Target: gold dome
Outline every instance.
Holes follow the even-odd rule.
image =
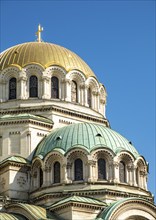
[[[95,76],[93,72],[90,68],[79,56],[67,49],[58,45],[42,42],[27,42],[29,43],[25,43],[17,45],[8,49],[1,53],[0,58],[1,59],[0,64],[0,69],[2,70],[8,67],[13,65],[17,65],[21,67],[22,68],[27,65],[30,64],[37,64],[41,65],[45,68],[46,68],[52,65],[58,65],[64,68],[67,72],[74,69],[80,70],[82,72],[86,75],[86,77],[92,76],[96,77]]]

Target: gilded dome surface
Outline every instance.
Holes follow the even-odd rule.
[[[75,69],[79,70],[84,73],[87,77],[92,76],[96,77],[95,76],[93,72],[87,64],[77,55],[73,52],[65,48],[58,45],[49,43],[41,42],[27,42],[29,43],[25,43],[17,45],[8,49],[1,53],[0,58],[0,69],[2,70],[12,65],[17,65],[21,67],[22,68],[27,65],[30,64],[37,64],[41,65],[45,68],[46,68],[52,65],[58,65],[62,67],[67,71],[69,71]]]
[[[129,151],[136,159],[139,155],[139,154],[134,147],[128,140],[118,133],[111,129],[102,125],[97,124],[93,123],[76,123],[78,124],[74,124],[57,129],[53,130],[50,134],[41,141],[37,147],[33,157],[37,156],[42,155],[43,157],[48,153],[53,150],[58,150],[58,151],[63,153],[64,154],[76,147],[78,147],[86,150],[90,153],[92,150],[103,147],[108,148],[114,152],[116,154],[123,150]]]

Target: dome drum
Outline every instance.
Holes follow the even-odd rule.
[[[80,123],[54,130],[46,137],[41,142],[36,149],[32,163],[32,174],[36,173],[36,178],[32,179],[31,197],[34,199],[38,195],[34,192],[41,187],[42,191],[41,195],[46,192],[47,187],[50,187],[51,192],[55,191],[56,185],[64,189],[71,191],[83,189],[84,193],[88,184],[92,185],[91,195],[97,187],[101,189],[111,189],[113,185],[118,185],[119,192],[124,187],[131,194],[135,187],[136,194],[140,189],[145,197],[148,195],[146,183],[147,173],[147,164],[144,173],[137,169],[137,158],[140,158],[146,164],[143,157],[140,156],[130,142],[111,129],[104,126],[92,123]],[[59,163],[59,172],[57,169],[57,175],[61,175],[56,178],[56,173],[55,163]],[[38,173],[41,168],[44,178],[42,182],[40,174]],[[117,149],[121,149],[117,154],[115,153]],[[145,166],[141,166],[141,170],[145,168]],[[75,186],[70,189],[72,183]],[[86,187],[81,187],[86,183]],[[40,186],[40,180],[42,183]]]

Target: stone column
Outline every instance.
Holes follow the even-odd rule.
[[[64,101],[65,99],[66,89],[65,91],[66,87],[66,83],[64,79],[62,79],[60,83],[59,93],[60,95],[60,99]]]
[[[85,105],[85,95],[84,91],[85,85],[84,84],[80,84],[79,89],[80,87],[80,97],[79,102],[81,105]]]
[[[144,171],[140,171],[141,184],[141,188],[145,189],[146,191],[147,189],[147,181],[146,183],[147,177],[147,173]]]
[[[0,90],[0,101],[6,101],[8,98],[8,93],[6,93],[6,87],[7,83],[4,79],[0,79],[0,85],[1,83]]]
[[[104,115],[105,118],[105,100],[104,99],[100,99],[100,110],[99,110],[102,115]]]
[[[92,182],[94,180],[93,175],[93,167],[95,167],[96,163],[95,161],[91,160],[89,160],[86,164],[87,167],[88,165],[88,170],[87,168],[88,172],[88,182]]]
[[[92,93],[92,109],[96,110],[96,92],[94,90]]]
[[[101,93],[97,92],[97,98],[96,96],[97,103],[97,107],[96,109],[99,113],[100,109],[100,94]]]
[[[88,102],[88,87],[89,89],[88,85],[84,85],[84,105],[87,107],[89,107]]]
[[[119,179],[119,163],[118,162],[114,162],[113,164],[114,168],[114,175],[113,182],[115,183],[119,183],[120,182]]]
[[[139,185],[142,189],[144,185],[143,183],[145,181],[143,179],[144,175],[144,171],[140,171],[139,173],[141,174],[139,175],[140,183]]]
[[[19,76],[17,84],[17,99],[26,99],[27,97],[26,91],[28,90],[26,90],[27,86],[26,84],[27,80],[27,76],[25,71],[23,69],[19,74]]]
[[[113,168],[113,164],[110,162],[108,165],[108,180],[109,182],[113,182],[114,171]]]
[[[32,180],[33,184],[31,185],[33,185],[33,189],[34,189],[38,188],[38,184],[39,182],[37,177],[38,177],[37,173],[37,169],[33,174],[32,176]]]
[[[50,176],[51,168],[46,166],[43,170],[43,186],[50,186],[51,185]]]
[[[136,178],[137,167],[135,166],[133,166],[133,184],[134,186],[138,186]]]
[[[43,76],[42,79],[41,84],[42,82],[42,92],[41,96],[42,94],[42,99],[47,99],[51,97],[51,92],[49,84],[50,86],[50,82],[48,81],[50,81],[49,77],[45,76]]]
[[[133,166],[132,165],[128,165],[127,167],[128,175],[127,183],[131,185],[133,185]]]
[[[67,163],[66,170],[67,168],[67,181],[70,183],[72,183],[72,164],[71,163]]]
[[[71,102],[71,83],[69,79],[65,79],[65,101],[70,102]]]
[[[68,165],[64,164],[62,166],[62,181],[60,182],[67,183],[68,183],[68,177],[67,170],[67,166]]]
[[[147,190],[147,172],[145,172],[144,175],[144,189]]]

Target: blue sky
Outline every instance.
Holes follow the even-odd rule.
[[[1,40],[0,45],[0,50],[2,51],[17,44],[36,40],[35,34],[39,23],[45,28],[42,37],[44,41],[61,45],[77,53],[92,69],[101,83],[105,85],[108,94],[107,101],[107,117],[109,120],[112,128],[120,133],[133,143],[140,154],[144,156],[150,165],[148,188],[154,194],[156,194],[156,178],[155,121],[155,58],[155,1],[150,0],[138,1],[55,1],[7,1],[1,0],[0,35]]]

